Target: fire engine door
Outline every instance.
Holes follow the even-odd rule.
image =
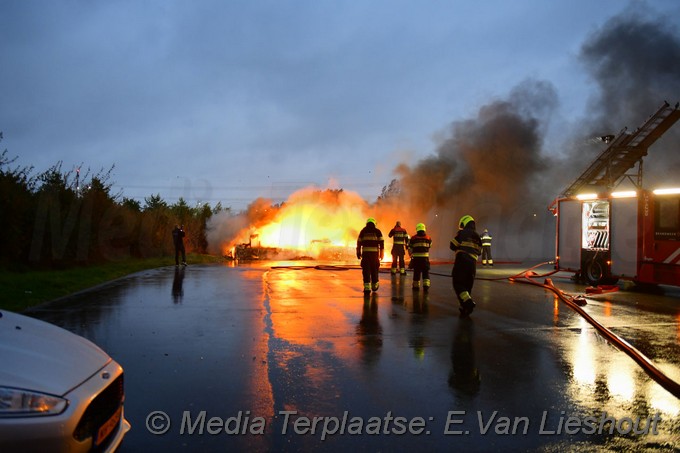
[[[654,219],[653,246],[650,251],[652,255],[652,262],[657,263],[662,263],[668,265],[680,265],[680,196],[676,195],[669,196],[657,196],[654,201]]]
[[[638,224],[637,220],[638,210],[638,199],[634,197],[630,198],[614,198],[611,202],[611,273],[617,276],[634,278],[637,274],[637,264]]]
[[[558,209],[557,255],[559,258],[559,269],[566,269],[577,270],[580,268],[581,252],[580,242],[581,228],[581,202],[576,200],[564,200],[559,202]]]

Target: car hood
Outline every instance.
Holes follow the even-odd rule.
[[[2,310],[0,316],[0,386],[14,387],[62,396],[104,367],[111,359],[105,352],[88,340],[55,325],[19,314]]]

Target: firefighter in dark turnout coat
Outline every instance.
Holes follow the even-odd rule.
[[[401,275],[405,275],[406,268],[405,263],[405,255],[409,240],[409,236],[406,230],[401,226],[401,222],[397,221],[394,228],[392,228],[388,234],[388,237],[393,238],[393,245],[391,251],[392,257],[391,272],[394,276],[398,271]]]
[[[469,215],[464,215],[459,222],[459,230],[455,237],[450,243],[450,249],[455,252],[455,258],[452,273],[452,279],[453,287],[459,301],[461,316],[467,316],[472,312],[476,304],[472,299],[471,293],[476,273],[476,263],[481,252],[482,248],[482,243],[479,235],[476,231],[475,220]]]
[[[364,287],[364,293],[377,292],[379,287],[379,272],[380,262],[384,255],[384,239],[382,233],[376,226],[376,222],[374,218],[368,218],[365,226],[360,232],[357,239],[356,252],[357,258],[361,260],[361,264]]]
[[[429,251],[431,247],[432,239],[426,233],[426,227],[422,222],[416,225],[416,235],[411,237],[409,243],[409,253],[411,257],[411,262],[413,269],[413,279],[412,288],[417,291],[420,287],[420,280],[422,274],[423,282],[423,288],[426,293],[429,290],[430,284],[429,272],[430,268],[429,255]]]
[[[493,261],[491,251],[492,236],[488,231],[488,229],[484,229],[484,231],[481,237],[482,245],[481,261],[483,266],[489,265],[489,266],[493,267]]]

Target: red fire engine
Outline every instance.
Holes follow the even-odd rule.
[[[611,143],[582,175],[578,178],[551,204],[550,209],[556,217],[556,269],[575,272],[577,277],[593,285],[611,283],[620,278],[630,279],[638,283],[680,285],[680,188],[651,190],[642,189],[642,159],[647,153],[647,149],[680,118],[680,109],[665,104],[632,134],[624,130],[616,137],[602,137]],[[633,183],[634,190],[612,192],[625,178]],[[626,173],[637,166],[637,175],[631,175]]]

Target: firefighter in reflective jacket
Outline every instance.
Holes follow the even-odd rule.
[[[483,267],[487,265],[493,267],[493,261],[491,251],[491,247],[492,237],[488,231],[488,229],[484,229],[484,231],[481,237],[482,247],[481,259]]]
[[[406,230],[401,226],[401,222],[397,221],[394,228],[392,228],[388,234],[388,237],[393,238],[393,245],[391,251],[392,257],[391,274],[395,276],[398,270],[401,275],[405,275],[405,255],[409,240],[409,236]]]
[[[372,291],[378,291],[379,285],[379,272],[380,262],[384,255],[384,241],[382,233],[376,226],[376,222],[374,218],[368,218],[365,226],[360,232],[357,239],[356,254],[361,261],[362,274],[364,286],[364,293],[366,294]]]
[[[476,231],[475,220],[469,215],[464,215],[459,222],[459,229],[455,237],[450,243],[450,249],[455,252],[455,258],[452,273],[452,279],[453,287],[459,301],[461,316],[467,316],[472,312],[476,304],[472,299],[471,293],[476,273],[476,263],[482,248],[482,243],[479,235]]]
[[[409,253],[411,257],[411,264],[413,268],[413,279],[412,288],[419,291],[421,275],[423,279],[423,289],[426,293],[430,288],[429,268],[430,270],[429,255],[429,251],[431,247],[432,240],[426,233],[426,227],[422,222],[416,225],[416,235],[411,237],[409,241]]]

